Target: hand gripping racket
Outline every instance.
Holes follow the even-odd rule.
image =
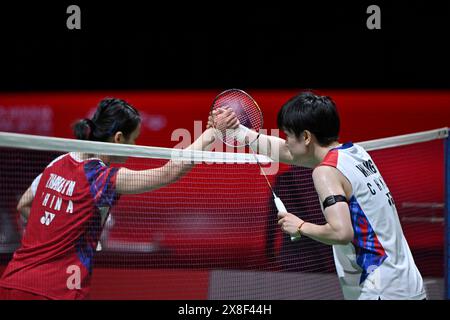
[[[262,172],[273,195],[274,202],[278,211],[281,212],[288,212],[285,207],[281,199],[276,195],[264,170],[261,164],[256,157],[252,144],[257,138],[252,141],[245,138],[246,134],[249,130],[253,130],[257,132],[263,127],[263,115],[256,101],[248,94],[242,90],[238,89],[229,89],[218,94],[214,100],[211,107],[211,115],[213,118],[213,123],[215,123],[213,111],[222,108],[227,107],[233,110],[240,122],[240,127],[234,130],[225,128],[215,128],[215,133],[227,146],[238,147],[249,146],[261,171]],[[300,236],[291,236],[292,241],[298,240]]]

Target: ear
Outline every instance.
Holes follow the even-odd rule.
[[[308,130],[304,130],[303,134],[304,136],[305,145],[307,146],[312,143],[312,133]]]
[[[113,142],[116,143],[124,143],[125,139],[125,138],[122,132],[121,131],[117,131],[119,132],[116,132],[113,138]]]

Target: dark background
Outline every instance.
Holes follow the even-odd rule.
[[[175,2],[155,3],[147,1],[123,1],[117,2],[72,0],[53,2],[44,1],[0,3],[0,91],[49,90],[156,89],[254,88],[450,88],[449,40],[450,2],[422,1],[393,1],[389,3],[377,1],[312,1],[308,4],[297,1],[273,1],[269,4],[227,1],[215,1],[208,4],[192,1],[180,3]],[[366,28],[367,6],[377,4],[381,9],[381,30],[370,30]],[[81,7],[81,30],[66,29],[67,8],[72,3]]]

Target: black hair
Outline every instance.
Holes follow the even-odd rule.
[[[116,132],[121,131],[126,138],[136,129],[141,120],[139,113],[135,108],[124,100],[113,98],[105,98],[99,102],[97,109],[92,119],[83,119],[75,123],[73,130],[76,138],[82,140],[100,141],[105,142],[109,140]]]
[[[340,125],[340,119],[334,102],[330,97],[317,95],[312,92],[309,91],[298,94],[289,100],[283,105],[278,114],[277,122],[280,129],[287,131],[293,132],[298,139],[303,131],[307,130],[314,134],[321,146],[327,146],[338,140]]]

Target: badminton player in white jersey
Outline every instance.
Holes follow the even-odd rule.
[[[305,221],[290,213],[278,212],[279,224],[283,231],[292,236],[305,236],[332,246],[337,273],[345,299],[425,299],[426,295],[421,275],[415,264],[412,254],[403,233],[393,198],[377,167],[367,152],[360,145],[349,143],[339,144],[338,139],[340,122],[335,104],[330,97],[316,95],[311,92],[304,92],[288,100],[278,113],[278,125],[286,134],[287,140],[250,131],[245,134],[250,141],[255,141],[252,148],[268,156],[279,153],[279,158],[274,160],[289,164],[314,168],[312,176],[327,223],[319,225]],[[213,125],[224,126],[217,122]],[[275,147],[278,152],[271,152]]]

